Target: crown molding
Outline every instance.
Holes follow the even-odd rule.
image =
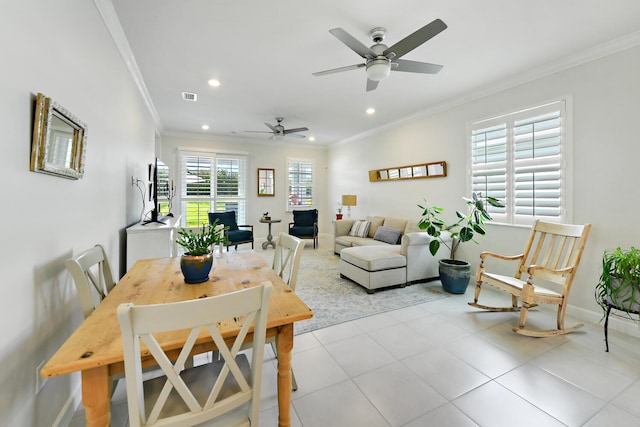
[[[106,27],[133,79],[153,120],[158,131],[163,131],[162,123],[146,86],[143,78],[129,44],[116,13],[111,0],[93,0],[96,7],[101,16]]]
[[[435,114],[502,91],[567,70],[640,45],[640,31],[638,31],[566,57],[539,67],[527,73],[517,75],[493,85],[471,92],[461,97],[450,100],[384,125],[344,139],[330,145],[337,146],[365,138],[412,121]]]

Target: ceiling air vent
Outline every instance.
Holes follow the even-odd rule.
[[[186,92],[182,92],[182,96],[183,100],[190,101],[197,101],[197,94],[193,93]]]

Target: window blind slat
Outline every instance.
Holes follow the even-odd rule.
[[[530,224],[533,217],[553,218],[557,221],[562,220],[563,210],[563,188],[564,172],[561,167],[562,160],[564,100],[521,111],[476,123],[471,126],[471,183],[472,191],[498,198],[507,205],[499,219],[516,224]]]

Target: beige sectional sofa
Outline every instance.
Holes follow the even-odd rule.
[[[417,221],[410,221],[406,219],[377,216],[367,216],[364,220],[371,222],[367,237],[363,237],[349,236],[349,233],[355,220],[349,219],[338,220],[334,222],[334,251],[337,255],[346,247],[373,245],[389,244],[374,239],[375,234],[379,226],[390,227],[396,229],[401,230],[401,236],[410,232],[419,232],[417,225]]]
[[[390,217],[377,217],[371,216],[364,219],[371,224],[366,237],[349,236],[349,234],[356,220],[339,220],[334,222],[334,252],[341,255],[340,270],[341,275],[354,281],[366,288],[368,292],[372,292],[376,289],[396,285],[405,285],[409,283],[433,279],[439,277],[437,260],[446,257],[447,248],[443,245],[434,258],[429,251],[429,244],[433,238],[418,228],[415,221]],[[374,239],[379,227],[386,227],[400,231],[398,242],[388,243]]]

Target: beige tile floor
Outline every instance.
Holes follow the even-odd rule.
[[[292,396],[292,426],[306,427],[445,426],[583,426],[640,425],[640,338],[610,331],[610,353],[604,351],[602,325],[588,324],[574,333],[559,337],[537,339],[518,335],[510,331],[519,318],[513,313],[487,313],[468,307],[473,292],[471,286],[466,294],[373,316],[296,336],[293,363],[299,388]],[[266,346],[260,425],[266,427],[277,426],[276,359]],[[126,395],[121,381],[113,400],[113,426],[127,426]],[[551,327],[555,320],[554,312],[542,309],[529,314],[531,326]],[[511,299],[497,292],[483,290],[482,301],[508,303]],[[79,409],[71,423],[72,427],[84,425],[83,410]],[[328,248],[331,243],[327,241],[320,244]],[[436,283],[415,286],[440,286]]]

